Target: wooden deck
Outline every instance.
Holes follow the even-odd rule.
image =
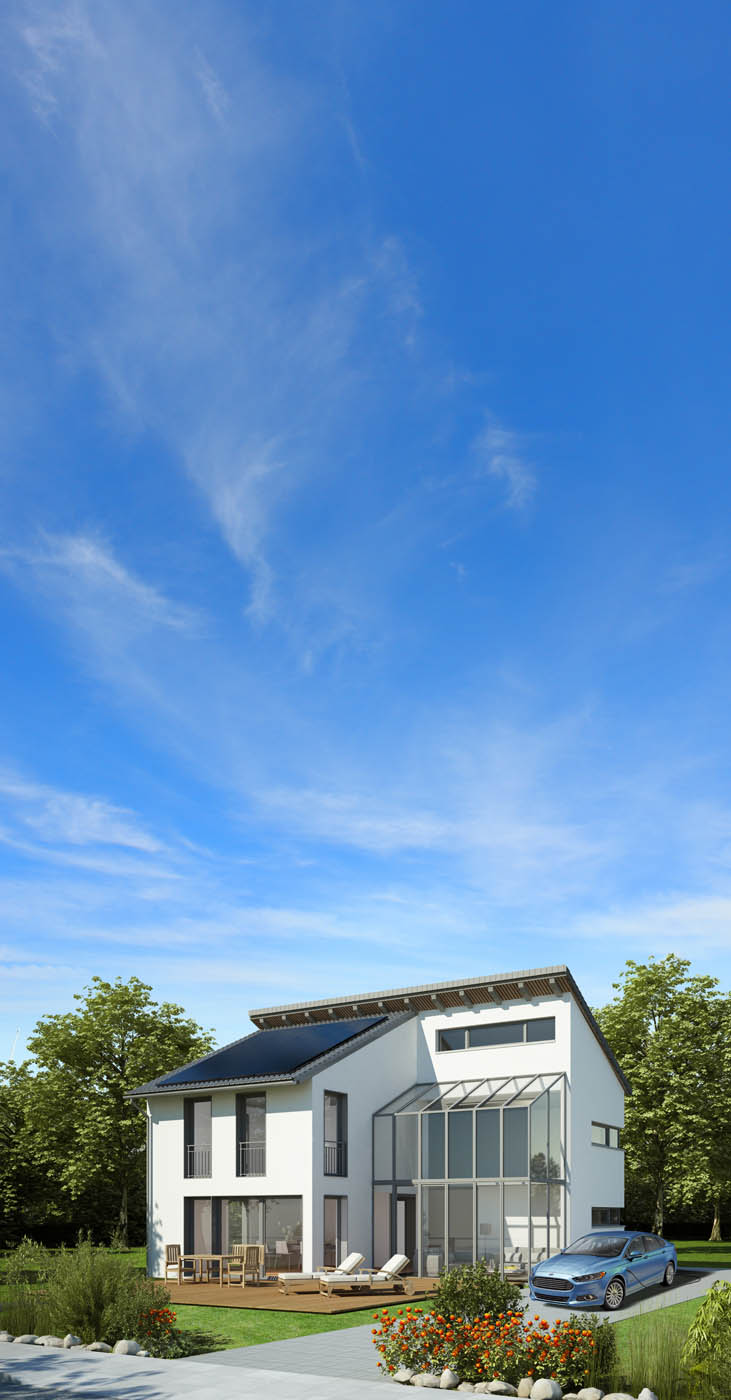
[[[414,1292],[409,1294],[400,1293],[386,1287],[364,1294],[349,1290],[329,1296],[320,1294],[314,1284],[303,1284],[296,1293],[282,1294],[274,1280],[255,1285],[230,1285],[221,1287],[218,1283],[188,1283],[179,1285],[167,1282],[173,1307],[188,1304],[205,1306],[259,1309],[326,1315],[357,1311],[372,1311],[387,1304],[408,1305],[429,1297],[435,1289],[436,1279],[413,1278]]]

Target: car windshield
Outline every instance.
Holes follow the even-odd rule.
[[[609,1258],[618,1256],[624,1248],[627,1242],[627,1235],[589,1234],[569,1245],[566,1254],[593,1255]]]

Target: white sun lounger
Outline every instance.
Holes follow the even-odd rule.
[[[411,1279],[406,1280],[399,1277],[410,1261],[406,1255],[395,1254],[378,1270],[345,1273],[338,1270],[319,1274],[319,1292],[329,1296],[334,1288],[354,1288],[367,1291],[391,1285],[396,1291],[413,1292],[413,1283]]]
[[[333,1273],[340,1277],[349,1278],[364,1262],[364,1255],[353,1251],[335,1268],[331,1270],[325,1266],[311,1273],[303,1272],[286,1272],[277,1274],[277,1278],[280,1291],[286,1294],[295,1288],[296,1284],[306,1282],[317,1282]]]

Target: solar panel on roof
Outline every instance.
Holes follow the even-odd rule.
[[[174,1072],[157,1081],[160,1087],[217,1080],[244,1079],[292,1073],[326,1052],[343,1044],[386,1019],[383,1015],[343,1021],[331,1021],[302,1026],[276,1028],[259,1031],[224,1049],[213,1052],[198,1064]]]

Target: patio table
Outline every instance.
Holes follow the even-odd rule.
[[[181,1283],[187,1281],[194,1283],[210,1283],[213,1266],[217,1264],[219,1286],[223,1287],[224,1275],[224,1265],[234,1261],[239,1262],[238,1256],[228,1253],[199,1252],[195,1251],[180,1255],[180,1277]],[[260,1279],[265,1279],[264,1268],[265,1245],[257,1245],[259,1256],[259,1273]],[[185,1280],[184,1274],[186,1266],[193,1269],[193,1275],[192,1279]]]

